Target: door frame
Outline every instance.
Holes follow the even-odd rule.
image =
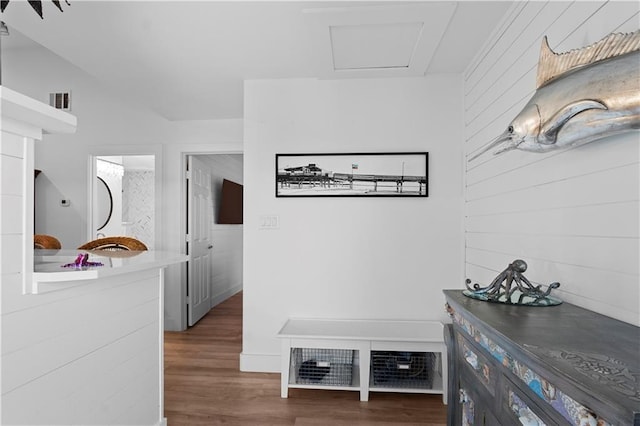
[[[84,241],[90,241],[94,239],[95,232],[93,225],[93,204],[94,194],[96,190],[97,172],[96,162],[98,157],[105,156],[109,156],[154,155],[154,235],[155,247],[149,247],[152,249],[163,246],[163,236],[160,230],[163,218],[162,214],[163,198],[162,184],[163,180],[163,172],[162,168],[163,160],[162,154],[163,150],[161,145],[94,145],[89,147],[88,161],[87,202],[87,218]]]

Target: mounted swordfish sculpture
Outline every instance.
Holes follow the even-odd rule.
[[[512,121],[506,131],[480,149],[469,161],[496,147],[494,155],[515,149],[534,152],[546,152],[586,143],[611,135],[640,128],[640,30],[631,33],[610,35],[590,46],[559,54],[551,51],[545,35],[543,40],[538,64],[536,92],[523,109]]]

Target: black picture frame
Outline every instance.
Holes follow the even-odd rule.
[[[368,152],[364,153],[281,153],[275,155],[275,196],[279,198],[304,197],[428,197],[428,152]]]

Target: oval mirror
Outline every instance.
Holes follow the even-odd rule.
[[[113,200],[111,190],[105,181],[102,178],[98,177],[96,198],[97,202],[96,222],[99,225],[97,229],[98,231],[104,228],[108,223],[111,217],[113,209]]]

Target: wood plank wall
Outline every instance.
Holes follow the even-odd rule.
[[[22,137],[3,131],[0,146],[0,279],[1,375],[0,424],[23,425],[64,425],[116,424],[157,425],[163,423],[162,390],[162,361],[163,324],[160,295],[163,288],[158,269],[95,280],[51,284],[47,293],[22,295],[22,223],[26,216],[23,207],[22,181],[24,158]]]
[[[22,222],[24,217],[22,188],[23,182],[24,152],[23,148],[24,142],[22,137],[3,131],[0,140],[0,289],[4,294],[4,289],[10,286],[15,287],[16,291],[22,291],[22,280],[21,269],[23,260],[22,255],[22,241],[23,237]],[[5,299],[3,294],[0,298],[0,353],[4,353],[4,335],[6,328],[2,315],[5,305]],[[4,392],[5,371],[3,359],[0,366],[0,391]],[[4,424],[3,400],[0,398],[0,423]]]
[[[22,295],[18,280],[3,277],[2,294],[2,424],[126,424],[155,425],[161,422],[161,367],[159,291],[160,285],[158,269],[75,283],[73,287],[36,295]]]
[[[485,286],[514,259],[523,259],[530,265],[525,275],[532,282],[545,285],[557,280],[562,286],[553,292],[564,300],[635,325],[640,325],[639,240],[640,132],[634,131],[567,150],[542,154],[512,151],[497,156],[486,154],[471,162],[465,161],[465,233],[466,277]],[[534,93],[538,58],[542,39],[545,34],[553,51],[562,52],[592,44],[612,32],[631,32],[638,29],[640,3],[634,1],[610,2],[549,2],[516,2],[465,73],[465,152],[467,156],[504,131]]]

